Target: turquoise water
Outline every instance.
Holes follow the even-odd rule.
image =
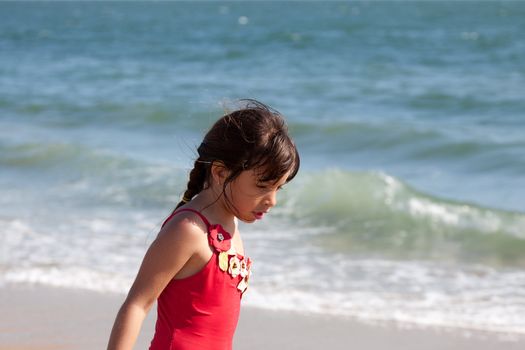
[[[260,306],[342,314],[363,319],[523,333],[525,321],[525,209],[525,39],[525,2],[313,2],[83,3],[0,3],[0,254],[0,280],[6,283],[31,282],[125,293],[151,238],[182,193],[188,171],[203,133],[238,98],[255,98],[283,112],[302,155],[302,168],[298,178],[281,193],[280,205],[263,223],[243,226],[246,247],[256,262],[252,293],[245,302]]]

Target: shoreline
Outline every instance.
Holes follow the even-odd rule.
[[[504,346],[506,350],[523,349],[525,345],[525,337],[500,335],[489,332],[397,326],[392,324],[362,322],[339,316],[304,313],[293,311],[276,311],[247,306],[242,306],[239,322],[234,339],[234,350],[287,349],[318,349],[327,345],[332,350],[353,348],[374,350],[399,349],[407,350],[470,349],[485,350],[500,349]],[[95,349],[105,349],[116,314],[126,295],[102,293],[84,290],[59,288],[39,285],[9,284],[0,287],[0,309],[2,313],[0,320],[0,350]],[[157,308],[153,307],[145,319],[134,349],[147,349],[153,334]]]

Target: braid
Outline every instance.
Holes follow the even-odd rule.
[[[188,202],[203,189],[206,178],[207,170],[207,164],[199,159],[197,159],[194,164],[194,166],[189,175],[189,179],[185,193],[184,191],[183,199],[177,204],[176,209]]]

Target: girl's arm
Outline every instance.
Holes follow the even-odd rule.
[[[172,220],[163,227],[151,245],[146,253],[136,278],[130,290],[126,299],[117,314],[111,333],[107,350],[131,350],[135,343],[143,322],[153,304],[167,284],[178,272],[195,252],[197,247],[202,243],[203,230],[187,218],[183,218],[179,220]]]

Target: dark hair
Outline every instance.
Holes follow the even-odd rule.
[[[300,160],[298,152],[294,143],[288,134],[288,128],[281,114],[275,110],[253,99],[243,99],[246,103],[245,107],[225,115],[215,122],[198,148],[198,156],[190,173],[186,191],[184,193],[184,198],[188,201],[204,189],[209,186],[210,171],[213,161],[220,161],[226,166],[230,173],[223,186],[222,193],[230,205],[232,205],[225,192],[227,184],[233,181],[242,171],[252,169],[261,169],[261,175],[260,182],[277,181],[289,171],[291,171],[285,182],[289,182],[294,178],[299,170]],[[175,209],[186,203],[185,201],[180,201]]]

